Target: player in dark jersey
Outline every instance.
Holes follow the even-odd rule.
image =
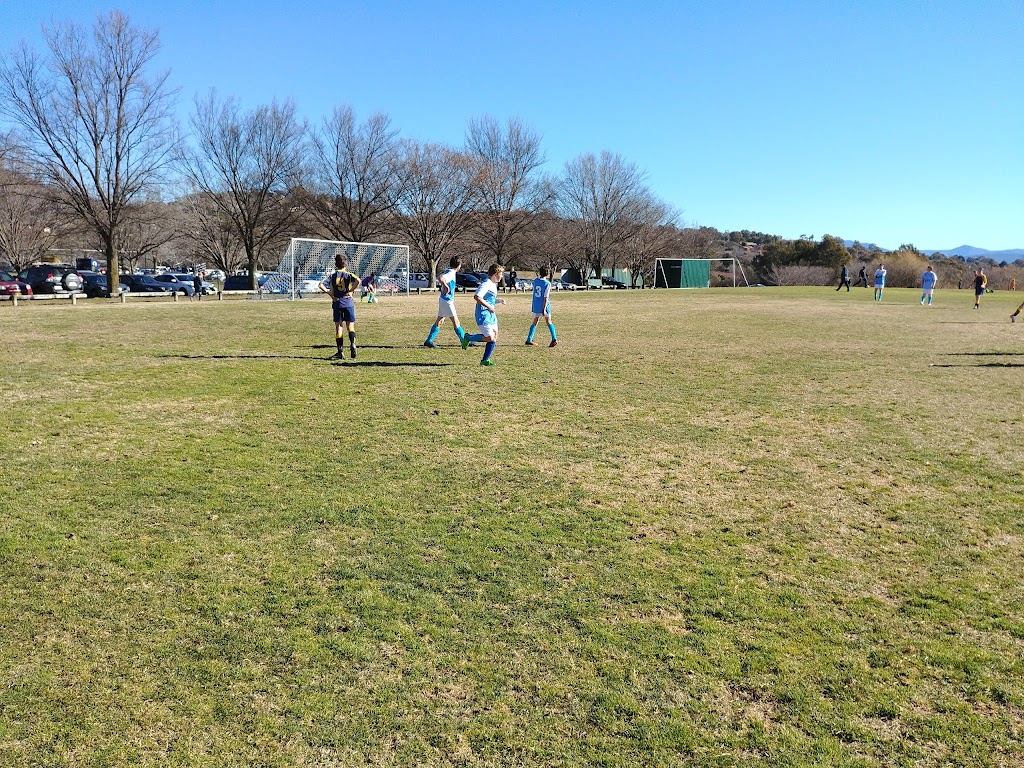
[[[353,296],[354,292],[360,285],[360,278],[346,270],[346,260],[344,255],[339,254],[335,256],[336,271],[322,282],[319,287],[320,291],[331,295],[333,319],[336,327],[336,339],[337,351],[333,358],[344,359],[343,331],[347,331],[350,344],[350,354],[353,359],[357,356],[354,301]]]

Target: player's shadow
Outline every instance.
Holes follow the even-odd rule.
[[[979,352],[973,353],[969,352],[951,353],[945,353],[945,356],[968,356],[972,357],[977,356],[1017,356],[1024,355],[1024,352],[996,352]]]

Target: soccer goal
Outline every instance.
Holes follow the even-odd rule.
[[[731,274],[732,287],[738,287],[737,270],[742,278],[743,284],[749,287],[743,268],[737,259],[724,257],[709,259],[657,258],[655,266],[655,288],[712,288],[712,274],[721,277],[728,281]]]
[[[408,282],[410,250],[408,245],[362,243],[301,238],[291,239],[278,267],[261,285],[263,293],[295,299],[318,290],[316,286],[335,269],[335,256],[340,253],[346,257],[347,270],[363,278],[373,273],[377,276],[377,293],[408,293]]]

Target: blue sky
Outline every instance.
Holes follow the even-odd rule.
[[[7,51],[21,39],[41,46],[40,25],[52,18],[92,23],[97,13],[119,7],[137,24],[159,30],[163,48],[159,61],[179,89],[183,120],[195,95],[213,88],[250,106],[291,97],[306,118],[317,122],[337,104],[348,103],[363,117],[375,111],[387,112],[403,136],[459,145],[470,118],[519,116],[541,135],[550,173],[581,153],[611,150],[645,170],[651,190],[681,212],[684,223],[761,231],[789,237],[835,235],[892,248],[907,242],[930,250],[968,244],[993,250],[1024,247],[1024,0],[746,0],[690,1],[521,0],[517,3],[377,1],[306,2],[126,0],[116,5],[88,0],[0,0],[0,50]]]

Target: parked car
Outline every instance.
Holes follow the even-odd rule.
[[[65,294],[76,293],[82,290],[83,282],[81,276],[75,268],[67,265],[51,264],[32,265],[19,273],[18,278],[31,286],[33,292],[37,294]]]
[[[180,276],[172,273],[164,273],[154,276],[155,280],[170,286],[172,291],[191,297],[194,295],[195,291],[193,283],[191,279],[180,279]]]
[[[602,287],[616,289],[627,289],[628,285],[622,281],[608,277],[602,277],[601,279]]]
[[[17,278],[5,271],[0,271],[0,296],[12,296],[16,295],[31,296],[33,292],[31,286],[26,282]]]
[[[83,289],[87,297],[91,298],[104,297],[108,296],[107,283],[107,276],[93,271],[79,271],[83,278]],[[118,290],[123,293],[130,291],[130,287],[119,279],[119,286]]]
[[[246,291],[251,290],[250,283],[250,276],[247,274],[237,275],[228,275],[223,282],[223,291]]]
[[[481,284],[480,279],[471,273],[466,273],[458,272],[456,275],[456,289],[462,289],[465,291],[476,291]]]
[[[562,279],[557,279],[552,281],[552,290],[568,290],[573,291],[577,290],[578,286],[572,283]]]
[[[157,293],[171,293],[174,289],[171,285],[157,280],[153,276],[138,274],[120,274],[118,277],[120,283],[127,286],[130,292]]]
[[[431,288],[432,286],[428,273],[410,273],[408,284],[410,290]]]
[[[201,295],[214,295],[217,291],[216,286],[212,283],[200,278],[201,282]],[[179,282],[187,282],[191,284],[194,290],[195,282],[195,275],[186,273],[174,273],[173,277],[177,278]]]

